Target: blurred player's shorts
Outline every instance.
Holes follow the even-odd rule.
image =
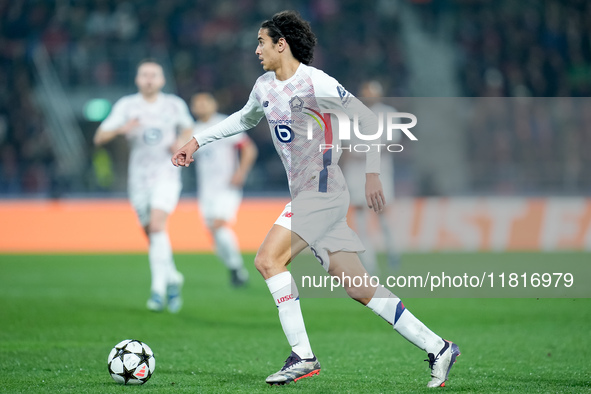
[[[228,222],[234,222],[238,210],[242,200],[242,191],[239,189],[234,189],[232,188],[214,193],[202,194],[199,197],[199,207],[202,215],[208,225],[216,219]]]
[[[172,213],[176,207],[178,203],[182,187],[181,182],[176,180],[162,180],[157,182],[149,188],[137,189],[129,189],[129,198],[132,205],[135,210],[139,220],[143,227],[150,223],[150,211],[153,209],[159,209],[168,213]]]

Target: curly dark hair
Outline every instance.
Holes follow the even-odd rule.
[[[271,19],[262,23],[260,27],[265,29],[275,45],[282,36],[289,45],[289,46],[294,57],[299,61],[307,65],[311,63],[313,59],[314,46],[316,45],[317,41],[315,34],[312,31],[309,23],[303,19],[297,11],[286,10],[275,14]]]

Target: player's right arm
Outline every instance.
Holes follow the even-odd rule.
[[[120,100],[114,105],[112,110],[108,117],[101,123],[94,136],[93,141],[96,146],[100,146],[106,144],[117,136],[126,134],[141,124],[138,119],[127,120],[125,115],[125,99]]]
[[[131,119],[121,127],[111,130],[107,130],[101,127],[98,128],[93,139],[95,146],[100,146],[105,144],[109,142],[116,137],[120,135],[124,135],[140,125],[139,119]]]
[[[245,106],[239,111],[234,113],[227,118],[213,126],[197,134],[174,154],[172,158],[173,165],[188,167],[194,160],[192,156],[200,147],[217,140],[231,136],[250,129],[256,126],[260,121],[264,115],[262,107],[256,98],[253,90]]]

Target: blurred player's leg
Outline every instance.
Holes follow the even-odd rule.
[[[359,254],[359,258],[367,270],[372,275],[378,275],[380,272],[377,256],[368,228],[370,217],[374,213],[365,207],[354,207],[356,230],[365,247],[365,252]],[[387,260],[390,271],[395,271],[398,267],[400,262],[400,258],[395,248],[393,232],[391,228],[391,224],[388,222],[389,214],[389,210],[388,208],[383,212],[377,214],[381,230],[381,234],[386,252]]]
[[[356,228],[359,236],[362,241],[366,251],[358,255],[366,269],[371,275],[375,275],[379,274],[378,270],[377,258],[373,243],[369,235],[368,228],[369,214],[371,211],[365,207],[354,207]]]
[[[147,302],[148,309],[155,311],[160,311],[164,310],[165,302],[167,281],[166,246],[169,242],[166,234],[157,235],[157,233],[162,231],[151,232],[153,215],[150,209],[150,191],[143,189],[136,189],[130,188],[129,193],[131,203],[135,210],[139,220],[142,225],[149,242],[149,253],[148,253],[151,276],[151,295]]]
[[[405,308],[401,300],[388,290],[382,286],[375,288],[370,286],[366,287],[353,287],[345,281],[345,290],[354,299],[365,305],[391,325],[397,332],[414,345],[427,352],[429,364],[432,371],[432,380],[428,386],[437,387],[444,384],[450,369],[459,353],[457,345],[444,340],[433,332]],[[333,276],[341,277],[346,276],[352,277],[356,276],[363,277],[366,273],[356,253],[340,252],[329,254],[330,259],[329,273]]]
[[[152,295],[148,303],[148,309],[160,311],[164,308],[164,301],[167,297],[168,306],[171,312],[178,312],[182,305],[181,290],[184,280],[182,274],[176,269],[169,237],[166,228],[168,213],[159,209],[151,209],[150,224],[147,230],[150,242],[149,257],[152,276]],[[158,303],[159,299],[163,302]]]
[[[165,301],[167,290],[168,263],[170,247],[169,239],[165,232],[153,232],[148,234],[149,240],[149,258],[151,274],[151,295],[147,305],[150,310],[159,311],[164,310]]]
[[[228,190],[221,190],[216,193],[204,193],[200,196],[199,207],[214,240],[216,253],[223,263],[228,268],[230,275],[230,281],[233,287],[238,287],[246,285],[248,278],[248,272],[245,267],[236,236],[230,225],[234,222],[242,199],[242,192],[233,188]]]
[[[292,349],[292,353],[288,358],[283,368],[276,373],[269,376],[265,381],[270,384],[287,384],[305,377],[311,376],[319,373],[320,365],[313,354],[305,327],[300,305],[298,290],[290,272],[286,269],[286,265],[302,250],[307,246],[306,242],[290,231],[278,225],[274,225],[268,234],[260,248],[255,259],[255,265],[265,280],[277,306],[281,324],[287,339]]]
[[[236,236],[234,232],[224,220],[216,219],[210,227],[210,230],[214,238],[216,251],[218,255],[230,272],[231,276],[231,282],[233,286],[238,287],[245,285],[248,280],[248,272],[244,266],[243,258],[240,252]]]
[[[388,222],[390,209],[387,208],[377,216],[379,220],[382,233],[382,237],[386,251],[388,265],[391,271],[394,271],[398,269],[400,262],[400,257],[396,249],[394,239],[394,235],[391,226],[389,220]]]

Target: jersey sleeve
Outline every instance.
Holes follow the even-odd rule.
[[[177,123],[183,130],[186,129],[194,127],[194,121],[191,115],[188,107],[184,100],[177,96],[177,102],[178,114]]]
[[[263,109],[255,96],[254,89],[251,93],[248,101],[244,107],[239,111],[234,113],[222,121],[213,126],[194,135],[194,136],[200,147],[217,140],[237,134],[255,127],[260,121],[264,115]]]
[[[316,97],[321,109],[337,109],[342,111],[348,116],[350,120],[354,120],[357,115],[358,118],[360,132],[367,135],[375,134],[379,127],[377,116],[359,100],[345,89],[338,81],[320,70],[316,70],[312,77]],[[366,153],[366,173],[380,173],[380,154],[377,146],[370,141],[367,141],[370,148]],[[379,141],[372,141],[379,144]]]
[[[112,131],[121,127],[125,124],[127,120],[126,111],[126,98],[120,98],[114,105],[110,113],[105,120],[104,119],[99,128],[99,130],[108,131]]]

